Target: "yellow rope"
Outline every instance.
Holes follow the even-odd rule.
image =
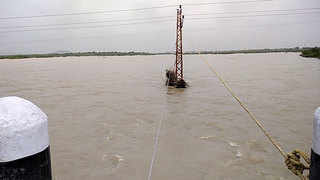
[[[256,121],[255,122],[258,126],[268,138],[271,142],[278,150],[284,158],[286,158],[286,154],[280,146],[271,136],[264,128],[259,120],[255,117],[253,113],[249,111],[245,104],[240,100],[240,98],[235,95],[235,94],[225,81],[215,69],[205,60],[204,61],[209,67],[212,72],[214,72],[225,87],[230,93],[238,102],[243,109],[248,113],[252,120]]]
[[[230,88],[226,82],[218,72],[203,58],[203,60],[208,66],[212,72],[216,74],[216,75],[224,86],[240,105],[248,114],[250,117],[257,125],[262,131],[264,134],[285,159],[285,163],[290,171],[291,171],[296,175],[302,180],[307,180],[308,178],[303,175],[303,171],[307,169],[309,169],[310,161],[310,160],[306,154],[306,153],[296,150],[291,153],[285,153],[283,149],[281,147],[266,130],[263,126],[261,122],[257,119],[253,113],[249,111],[249,110],[246,106],[240,99],[238,96],[237,97],[231,88]],[[305,165],[301,162],[300,161],[300,156],[304,159],[307,164],[308,165]]]

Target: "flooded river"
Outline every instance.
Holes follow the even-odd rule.
[[[20,96],[37,104],[49,116],[49,124],[53,172],[56,180],[147,180],[154,147],[155,137],[160,120],[162,122],[157,153],[154,163],[151,179],[156,180],[275,180],[298,179],[284,167],[282,156],[268,141],[247,114],[231,96],[198,55],[185,55],[185,78],[191,86],[186,90],[169,89],[164,86],[164,70],[174,62],[175,57],[170,55],[157,56],[109,57],[77,57],[13,60],[0,60],[0,96]],[[287,152],[297,148],[309,152],[311,145],[313,114],[316,107],[320,106],[320,61],[316,59],[304,59],[296,53],[272,53],[268,54],[203,55],[203,57],[221,74],[236,93]]]

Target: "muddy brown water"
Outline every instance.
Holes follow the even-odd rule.
[[[185,78],[191,86],[186,90],[169,89],[164,86],[164,69],[174,62],[174,55],[157,56],[109,57],[74,57],[39,59],[0,60],[0,96],[19,96],[34,102],[48,115],[52,156],[53,173],[56,180],[76,180],[80,179],[111,180],[140,180],[147,179],[154,143],[154,139],[159,121],[163,119],[157,154],[153,167],[152,180],[233,180],[255,180],[259,179],[274,180],[298,179],[284,167],[282,156],[266,139],[246,113],[230,95],[198,55],[185,55]],[[320,104],[320,61],[316,59],[304,59],[296,53],[271,53],[264,54],[207,55],[203,56],[223,76],[239,97],[243,100],[271,134],[282,146],[286,152],[296,148],[309,152],[311,145],[313,112]]]

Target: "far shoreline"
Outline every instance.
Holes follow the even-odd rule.
[[[96,56],[138,56],[167,55],[175,55],[175,53],[173,52],[156,53],[142,52],[136,52],[132,51],[128,52],[98,52],[92,51],[94,52],[76,52],[60,53],[38,54],[32,54],[10,55],[4,55],[0,56],[0,59],[18,59],[37,58],[41,58],[62,57],[73,57]],[[295,48],[289,48],[267,49],[259,49],[237,50],[214,51],[191,51],[183,53],[186,55],[211,54],[215,55],[222,54],[222,55],[229,54],[247,54],[268,53],[287,53],[292,52],[297,53],[301,53],[301,55],[300,56],[308,58],[319,58],[320,60],[320,48],[314,47],[316,48],[307,47],[301,48],[297,47]]]

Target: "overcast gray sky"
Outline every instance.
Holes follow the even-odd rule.
[[[175,50],[175,21],[176,12],[175,7],[163,8],[140,11],[132,11],[64,16],[4,19],[8,17],[18,17],[57,14],[90,12],[153,7],[157,6],[174,5],[178,3],[186,4],[195,3],[219,3],[210,5],[192,6],[184,6],[185,21],[183,32],[184,51],[199,50],[217,50],[288,47],[303,46],[320,46],[320,0],[276,0],[241,3],[221,3],[226,2],[253,1],[255,0],[188,0],[183,1],[171,0],[39,0],[2,0],[0,8],[0,54],[39,53],[44,53],[60,51],[143,51],[162,52]],[[288,11],[270,11],[272,10],[290,10]],[[163,19],[157,19],[164,16],[169,16]]]

